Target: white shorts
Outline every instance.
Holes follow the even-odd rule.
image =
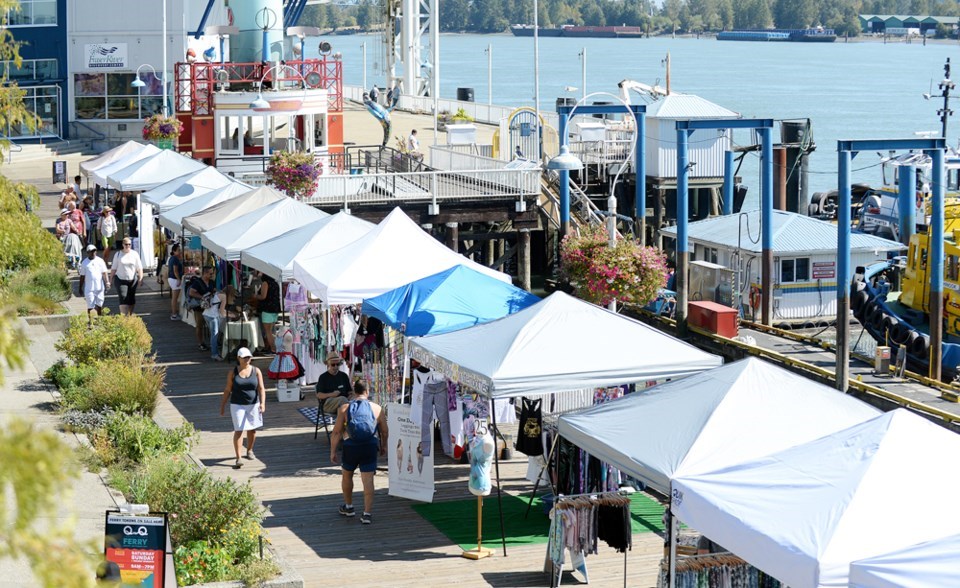
[[[99,291],[94,291],[86,292],[84,296],[87,304],[87,310],[99,307],[103,307],[105,299],[105,290],[101,290]]]
[[[233,423],[234,431],[245,431],[258,429],[263,426],[262,414],[259,410],[259,402],[252,405],[244,405],[230,404],[230,411]]]
[[[175,291],[179,291],[181,281],[173,278],[168,278],[167,280],[169,285],[171,289]]]

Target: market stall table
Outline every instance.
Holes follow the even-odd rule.
[[[246,340],[246,347],[252,350],[263,346],[263,342],[261,332],[260,322],[256,317],[251,320],[226,322],[223,328],[223,343],[221,346],[221,356],[226,357],[228,351],[234,343]]]

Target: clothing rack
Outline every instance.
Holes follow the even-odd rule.
[[[709,586],[709,580],[699,573],[704,572],[709,572],[718,568],[725,568],[732,575],[736,576],[733,582],[733,586],[750,587],[757,587],[761,586],[780,587],[784,586],[780,581],[756,568],[746,561],[731,552],[686,556],[676,560],[674,564],[674,574],[698,574],[696,583],[700,586],[700,581],[705,581]],[[658,586],[664,588],[670,585],[670,566],[668,561],[662,561],[660,567],[660,574],[658,580]],[[688,579],[685,585],[689,585],[692,580]]]
[[[602,500],[606,497],[617,497],[629,500],[630,493],[622,491],[609,491],[603,492],[584,493],[557,496],[554,506],[554,510],[563,510],[561,507],[563,502],[587,499],[594,501]],[[558,587],[562,576],[562,567],[559,571],[553,570],[553,563],[551,560],[551,588]],[[623,587],[627,588],[627,550],[624,550]],[[548,537],[548,541],[547,552],[549,561],[550,548],[553,537],[552,532]]]

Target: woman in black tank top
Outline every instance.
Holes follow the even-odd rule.
[[[242,466],[241,457],[241,439],[246,431],[246,459],[251,460],[255,458],[253,451],[257,430],[263,426],[263,414],[265,410],[265,388],[260,370],[252,365],[252,352],[244,346],[237,351],[239,366],[234,368],[228,375],[220,406],[220,413],[222,417],[229,401],[234,430],[233,443],[236,460],[233,468],[238,469]]]

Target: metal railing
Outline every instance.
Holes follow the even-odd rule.
[[[102,141],[107,139],[107,135],[84,123],[80,121],[70,121],[71,125],[81,128],[85,130],[91,134],[93,139]]]
[[[436,102],[440,112],[445,112],[455,113],[462,108],[466,114],[472,117],[475,122],[486,124],[498,124],[517,108],[473,102],[445,99],[440,99]],[[402,95],[397,107],[401,110],[429,114],[433,113],[434,105],[434,98]],[[362,93],[368,90],[357,86],[342,85],[343,98],[362,103]],[[556,112],[546,109],[540,111],[547,124],[555,128],[560,124]]]
[[[433,171],[398,173],[359,174],[333,176],[321,176],[318,180],[316,193],[304,202],[321,205],[342,204],[347,209],[353,204],[366,204],[416,201],[437,203],[443,201],[489,200],[518,199],[539,194],[540,170],[509,170]]]
[[[430,161],[433,168],[444,170],[485,170],[508,169],[511,162],[492,158],[493,145],[441,145],[430,147]],[[533,166],[538,167],[535,162],[531,162]]]

